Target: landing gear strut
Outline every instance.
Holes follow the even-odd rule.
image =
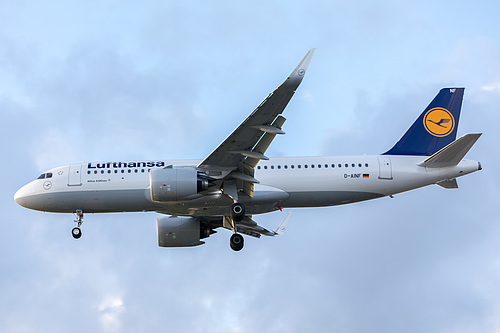
[[[72,231],[72,235],[75,239],[79,239],[82,235],[82,233],[80,227],[83,222],[83,211],[80,209],[79,209],[74,212],[75,218],[74,222],[77,223],[77,227],[73,228]]]

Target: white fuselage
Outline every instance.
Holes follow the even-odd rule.
[[[309,157],[305,158],[297,157],[273,158],[259,163],[254,176],[261,184],[255,184],[253,197],[241,193],[238,200],[245,205],[249,214],[259,214],[282,208],[330,206],[351,203],[391,195],[462,176],[481,169],[479,162],[463,159],[458,165],[444,168],[426,168],[417,165],[426,158],[421,156],[412,156],[365,155],[361,156]],[[41,179],[34,180],[20,189],[15,195],[16,202],[25,207],[42,211],[70,213],[80,209],[87,213],[149,211],[156,211],[173,215],[200,216],[221,216],[227,214],[227,208],[233,200],[221,190],[206,191],[198,198],[186,201],[155,202],[151,200],[149,177],[149,170],[169,165],[194,167],[200,162],[195,160],[158,161],[86,163],[69,165],[48,170]]]

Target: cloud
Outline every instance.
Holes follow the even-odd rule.
[[[100,321],[104,332],[120,332],[122,327],[121,317],[125,309],[123,300],[118,296],[105,295],[97,307],[98,312],[99,310],[100,316]]]
[[[500,83],[494,83],[492,84],[484,85],[480,87],[480,89],[487,92],[491,92],[500,93]]]

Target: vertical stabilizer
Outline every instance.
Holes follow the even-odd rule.
[[[409,155],[428,156],[432,155],[454,141],[456,137],[463,97],[464,92],[464,88],[443,88],[432,101],[394,147],[388,151],[383,155]]]

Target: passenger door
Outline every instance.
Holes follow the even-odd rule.
[[[69,169],[68,182],[68,186],[80,186],[82,185],[81,178],[81,171],[82,165],[80,164],[73,164],[75,165],[70,165]]]

